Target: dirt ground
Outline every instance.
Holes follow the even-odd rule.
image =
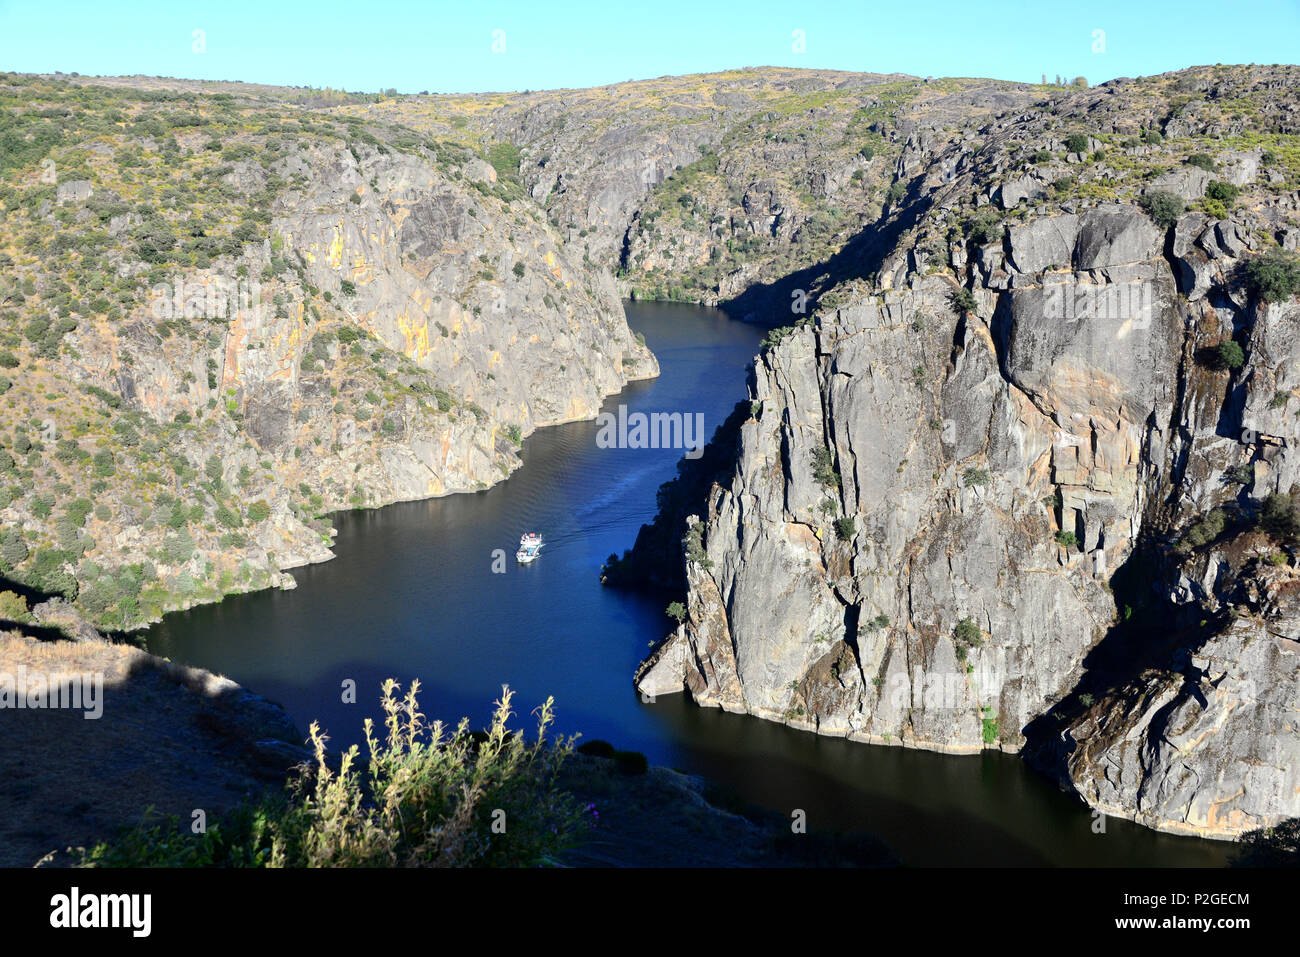
[[[230,682],[201,671],[175,666],[132,647],[100,641],[39,641],[14,632],[0,634],[0,673],[16,676],[21,665],[29,672],[103,674],[103,715],[89,721],[77,710],[0,709],[0,867],[30,867],[52,852],[51,864],[71,863],[68,847],[89,846],[116,833],[120,827],[139,822],[144,808],[190,821],[193,810],[203,809],[211,821],[246,797],[284,782],[284,760],[276,758],[276,749],[301,739],[282,711]]]

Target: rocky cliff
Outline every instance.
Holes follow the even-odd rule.
[[[1095,807],[1162,829],[1225,838],[1299,814],[1300,668],[1291,597],[1300,583],[1291,492],[1296,480],[1299,267],[1293,254],[1300,217],[1299,117],[1294,68],[1221,68],[1105,85],[994,118],[973,138],[909,143],[898,169],[908,180],[904,229],[863,272],[828,291],[812,319],[775,332],[756,362],[750,415],[735,441],[735,467],[706,493],[682,538],[687,618],[640,669],[638,687],[653,695],[687,689],[697,701],[851,739],[963,753],[993,747],[1024,751]]]
[[[665,511],[613,577],[630,578],[672,553],[656,584],[685,590],[686,620],[641,669],[639,686],[863,741],[954,751],[1017,749],[1098,808],[1168,829],[1225,838],[1300,813],[1295,777],[1297,684],[1292,598],[1300,525],[1297,468],[1300,115],[1295,68],[1224,66],[1082,88],[793,70],[754,70],[522,95],[388,97],[183,81],[0,77],[0,518],[0,573],[40,593],[63,593],[100,626],[129,628],[174,608],[289,579],[281,569],[328,556],[330,510],[483,487],[511,471],[520,439],[536,426],[593,414],[601,397],[656,366],[622,320],[619,293],[720,303],[776,326],[756,362],[749,396],[706,454],[661,496]]]
[[[38,593],[65,595],[100,626],[129,629],[174,608],[269,584],[292,585],[282,569],[330,557],[330,511],[484,488],[519,466],[518,443],[538,426],[592,416],[628,380],[658,374],[655,359],[628,328],[611,274],[573,253],[516,184],[462,145],[431,142],[404,127],[327,118],[289,102],[282,91],[224,92],[222,86],[88,84],[11,75],[0,79],[5,108],[0,295],[0,573]]]

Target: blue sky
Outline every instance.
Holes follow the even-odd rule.
[[[1147,75],[1197,64],[1296,62],[1300,49],[1300,0],[1246,0],[1231,4],[1193,0],[1104,0],[1086,3],[913,0],[909,2],[652,0],[462,0],[455,2],[227,0],[223,2],[0,0],[0,70],[160,75],[349,89],[449,92],[559,88],[747,66],[774,65],[1037,81],[1041,75],[1085,76],[1092,84],[1119,76]]]

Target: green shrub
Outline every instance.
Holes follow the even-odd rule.
[[[839,489],[841,484],[840,475],[834,467],[832,454],[828,448],[823,445],[813,450],[813,478],[826,489]]]
[[[613,758],[616,752],[612,744],[602,739],[592,739],[577,747],[577,752],[593,757],[608,758]]]
[[[1245,359],[1244,352],[1239,344],[1229,338],[1219,343],[1215,351],[1216,361],[1220,368],[1235,370],[1239,369],[1244,365]]]
[[[885,195],[885,200],[888,205],[895,205],[903,199],[906,193],[906,185],[901,181],[894,181],[888,188]]]
[[[1254,479],[1254,473],[1252,467],[1247,464],[1229,466],[1223,473],[1225,481],[1245,486],[1252,484]]]
[[[1284,544],[1293,544],[1300,540],[1300,514],[1297,514],[1297,503],[1291,495],[1274,492],[1267,497],[1258,516],[1258,524],[1268,534],[1276,540]]]
[[[626,775],[642,775],[648,771],[648,760],[644,754],[635,751],[619,750],[614,753],[613,758],[616,767],[619,772]]]
[[[1254,294],[1266,302],[1279,302],[1284,301],[1300,293],[1300,257],[1274,249],[1263,256],[1250,259],[1243,268],[1246,287]]]
[[[1077,547],[1079,543],[1076,534],[1071,531],[1060,530],[1056,532],[1054,537],[1056,542],[1060,545],[1067,548]]]
[[[1240,191],[1238,187],[1232,184],[1216,180],[1210,182],[1206,190],[1206,196],[1210,199],[1228,203],[1235,201]]]
[[[1076,133],[1067,137],[1065,144],[1067,152],[1077,154],[1081,154],[1087,151],[1089,144],[1089,137],[1083,134]]]
[[[854,520],[850,517],[845,516],[840,518],[835,521],[834,525],[837,536],[841,541],[850,541],[856,533],[856,526]]]
[[[997,743],[999,732],[999,723],[997,718],[990,707],[985,707],[982,711],[982,717],[981,721],[982,729],[982,740],[984,744],[993,744]]]
[[[682,540],[686,559],[691,562],[699,564],[706,569],[711,568],[713,564],[702,544],[703,524],[697,523],[688,529]]]
[[[978,304],[975,295],[971,290],[964,288],[959,288],[950,293],[949,297],[949,301],[956,312],[963,313],[967,313],[974,312],[977,308]]]
[[[963,478],[966,485],[971,486],[981,486],[988,485],[991,481],[991,473],[986,467],[967,467],[963,474]]]
[[[1003,235],[1003,230],[1000,214],[990,206],[984,206],[968,216],[964,224],[964,233],[969,242],[979,245],[983,245],[1000,241]]]
[[[525,263],[521,260],[515,263],[512,270],[515,276],[522,279],[526,271]]]
[[[1159,226],[1166,229],[1174,225],[1184,211],[1184,203],[1180,197],[1170,192],[1161,190],[1154,190],[1144,195],[1140,201],[1141,206]]]
[[[1188,156],[1185,160],[1186,164],[1211,172],[1215,171],[1215,164],[1212,158],[1208,154],[1202,153],[1196,153]]]
[[[20,623],[30,623],[32,619],[25,598],[11,591],[0,591],[0,621],[4,621]]]
[[[1180,544],[1191,547],[1200,547],[1218,538],[1223,532],[1226,525],[1227,515],[1223,510],[1215,508],[1211,510],[1202,520],[1191,526],[1182,538]]]
[[[170,565],[180,565],[188,561],[194,552],[194,543],[187,531],[169,534],[164,540],[162,550],[163,560]]]
[[[259,523],[267,519],[271,513],[271,508],[267,502],[263,500],[258,500],[249,504],[247,511],[248,520],[254,523]]]
[[[971,647],[983,647],[983,633],[972,617],[965,617],[954,627],[953,636],[958,646]]]

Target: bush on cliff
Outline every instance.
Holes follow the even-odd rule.
[[[1239,369],[1244,365],[1245,359],[1244,352],[1239,344],[1231,340],[1225,340],[1217,345],[1216,352],[1217,363],[1222,369],[1235,370]]]
[[[1069,135],[1065,142],[1067,152],[1075,154],[1082,154],[1088,149],[1089,139],[1087,135],[1078,133]]]
[[[1253,259],[1246,263],[1243,270],[1247,288],[1258,297],[1268,302],[1281,302],[1300,293],[1300,258],[1275,249],[1264,256]]]
[[[1143,196],[1140,202],[1142,207],[1158,226],[1167,229],[1174,225],[1185,209],[1183,199],[1169,191],[1155,190]]]
[[[965,221],[964,230],[967,240],[971,243],[977,245],[984,245],[1000,241],[1004,232],[999,213],[990,206],[985,206],[971,214]]]
[[[1285,544],[1294,544],[1300,540],[1300,504],[1295,495],[1273,492],[1266,498],[1258,516],[1258,525],[1267,533],[1278,542]]]
[[[953,291],[949,296],[949,301],[954,310],[960,313],[965,313],[974,312],[977,308],[978,303],[972,291],[965,288],[960,288]]]

